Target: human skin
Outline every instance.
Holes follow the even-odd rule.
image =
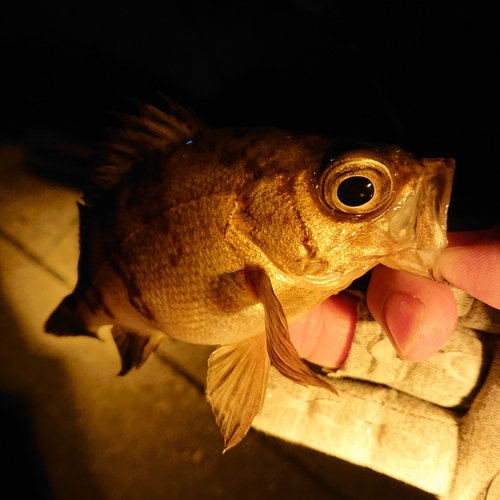
[[[500,309],[500,224],[489,230],[457,233],[448,233],[449,246],[443,251],[439,261],[439,269],[447,283],[439,283],[401,271],[395,271],[383,266],[377,266],[373,271],[367,293],[367,304],[373,317],[380,323],[399,355],[410,362],[423,361],[437,352],[446,342],[454,331],[457,319],[457,307],[448,282],[491,306]],[[292,342],[302,357],[315,364],[334,369],[339,368],[347,357],[356,325],[356,309],[357,299],[345,292],[328,299],[298,320],[289,325]]]

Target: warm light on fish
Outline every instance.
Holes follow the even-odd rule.
[[[124,130],[118,130],[97,168],[80,206],[81,252],[78,267],[79,278],[75,290],[63,300],[46,323],[46,331],[60,335],[87,335],[95,338],[100,325],[113,325],[111,331],[122,360],[122,375],[143,364],[165,335],[188,342],[220,345],[209,360],[207,395],[225,440],[225,450],[237,444],[245,435],[264,402],[269,364],[294,382],[335,391],[326,381],[315,375],[299,357],[290,341],[287,324],[331,295],[336,294],[378,263],[430,277],[441,249],[446,245],[446,214],[454,166],[453,160],[418,159],[396,147],[347,143],[270,128],[212,130],[181,107],[169,101],[170,113],[164,113],[148,105],[139,105],[140,116],[123,116]]]

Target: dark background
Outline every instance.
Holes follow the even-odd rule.
[[[128,110],[127,96],[158,104],[158,90],[192,109],[212,127],[270,125],[311,132],[397,144],[420,156],[453,157],[458,161],[451,206],[451,228],[485,228],[499,221],[498,145],[498,19],[493,13],[492,2],[403,2],[393,3],[315,0],[191,1],[138,1],[92,4],[53,0],[45,2],[13,2],[0,8],[0,143],[18,144],[31,151],[31,167],[66,181],[78,181],[78,169],[86,162],[86,153],[80,146],[103,136],[102,129],[115,123],[106,110]],[[26,407],[5,397],[0,402],[0,424],[12,432],[3,435],[3,458],[10,468],[1,467],[8,483],[14,443],[32,434]],[[37,470],[38,457],[26,440],[24,462],[16,470]],[[39,498],[49,498],[44,477],[31,477],[31,486]],[[24,485],[11,475],[12,489],[22,498]]]
[[[498,64],[498,21],[489,2],[443,2],[393,3],[315,0],[191,1],[140,2],[87,4],[53,0],[46,2],[13,2],[0,13],[0,38],[4,63],[0,136],[9,141],[21,141],[48,156],[48,150],[96,137],[110,119],[103,111],[127,108],[124,97],[130,96],[156,103],[158,89],[192,109],[211,126],[272,125],[304,131],[397,144],[421,156],[455,157],[458,163],[451,208],[452,227],[459,216],[463,227],[486,227],[498,221],[497,152],[498,80],[494,72]],[[79,162],[60,161],[69,172]]]

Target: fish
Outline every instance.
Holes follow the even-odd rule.
[[[143,365],[165,336],[191,343],[218,346],[208,360],[206,395],[224,439],[224,452],[241,441],[262,408],[270,366],[297,384],[319,387],[336,394],[335,388],[314,372],[299,356],[289,339],[288,324],[330,296],[347,288],[356,279],[378,264],[440,280],[437,258],[446,244],[446,221],[455,161],[441,158],[420,159],[398,147],[334,139],[268,127],[212,129],[190,111],[165,97],[165,110],[137,101],[137,113],[119,115],[124,127],[116,129],[104,150],[78,205],[80,221],[80,250],[77,285],[46,320],[45,331],[57,335],[80,335],[99,338],[98,328],[112,324],[111,332],[121,359],[120,376]]]

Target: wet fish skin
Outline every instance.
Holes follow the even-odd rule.
[[[450,194],[454,161],[439,159],[420,160],[396,147],[353,144],[271,128],[209,129],[196,117],[170,101],[169,115],[140,103],[141,117],[124,116],[124,130],[118,131],[79,207],[81,228],[78,279],[74,292],[66,297],[46,322],[46,331],[61,335],[96,335],[100,325],[109,324],[122,359],[122,374],[143,364],[165,335],[192,343],[221,345],[210,360],[206,392],[229,449],[243,438],[262,405],[270,362],[284,375],[298,383],[335,389],[312,373],[299,357],[289,340],[287,323],[341,290],[378,263],[432,277],[438,253],[446,244],[446,210]],[[349,207],[336,196],[338,186],[347,187],[347,199],[361,204]]]

